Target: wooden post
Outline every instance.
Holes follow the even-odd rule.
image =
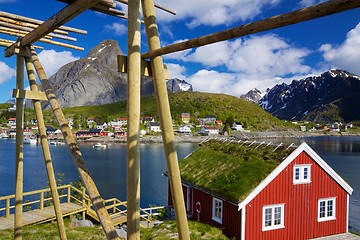
[[[66,234],[65,227],[62,215],[60,204],[59,195],[57,189],[56,181],[50,152],[49,146],[46,135],[46,130],[42,111],[41,102],[38,100],[33,100],[33,104],[38,124],[38,126],[44,159],[44,161],[50,186],[54,207],[60,238],[60,239],[65,240],[67,239]],[[26,67],[27,72],[31,91],[38,92],[38,88],[36,84],[36,80],[35,69],[30,57],[25,57]],[[44,195],[42,191],[41,196],[41,210],[43,207],[43,201]],[[30,51],[30,48],[27,49]]]
[[[23,132],[24,110],[24,98],[17,98],[16,101],[16,171],[15,194],[15,208],[14,231],[14,239],[18,240],[22,240],[22,212],[23,190]],[[24,90],[24,57],[17,54],[16,59],[17,66],[16,67],[16,89]]]
[[[151,59],[152,70],[153,74],[158,110],[160,114],[160,122],[162,129],[162,134],[165,153],[167,163],[168,177],[174,205],[178,231],[179,235],[179,239],[190,239],[185,207],[183,196],[180,174],[177,155],[175,147],[173,127],[167,90],[164,74],[163,62],[161,56],[158,56]],[[160,48],[160,39],[159,39],[153,0],[142,0],[143,15],[144,17],[147,39],[150,51],[152,51]]]
[[[31,49],[31,58],[34,65],[37,73],[42,84],[43,90],[46,94],[55,117],[59,125],[65,141],[69,149],[74,162],[77,169],[92,202],[95,212],[96,212],[100,222],[101,223],[107,239],[120,239],[117,234],[107,211],[104,205],[104,203],[94,182],[90,175],[84,160],[77,143],[74,138],[65,118],[55,94],[48,80],[45,72],[34,49]]]
[[[128,5],[128,55],[128,107],[127,105],[128,117],[127,152],[127,238],[130,240],[140,240],[140,147],[139,143],[140,113],[140,78],[141,66],[140,62],[141,58],[140,49],[140,0],[131,0]]]
[[[9,218],[10,214],[10,198],[7,198],[6,201],[6,218]]]

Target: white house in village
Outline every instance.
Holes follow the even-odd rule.
[[[185,133],[186,134],[191,133],[191,129],[190,126],[183,125],[185,126],[179,126],[178,128],[178,132],[181,133]]]
[[[239,122],[234,122],[232,125],[231,129],[238,131],[242,131],[243,129],[243,127],[241,123]]]
[[[219,133],[219,129],[217,127],[213,126],[203,126],[200,131],[201,134],[206,135],[218,135]]]
[[[148,128],[149,132],[151,132],[157,133],[161,132],[160,124],[157,122],[150,122],[149,126],[149,130]]]

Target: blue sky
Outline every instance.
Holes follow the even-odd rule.
[[[350,11],[262,33],[256,34],[195,49],[171,54],[164,56],[164,61],[168,67],[170,76],[186,80],[193,85],[194,90],[199,91],[223,93],[238,96],[256,87],[262,91],[277,84],[312,75],[317,75],[324,71],[334,68],[340,68],[356,74],[360,75],[360,8]],[[284,0],[167,0],[159,0],[155,2],[177,11],[176,16],[157,10],[158,21],[161,40],[163,46],[176,42],[201,36],[294,10],[321,2],[317,0],[290,1]],[[66,63],[86,56],[89,51],[103,40],[108,39],[117,40],[123,52],[127,53],[127,21],[88,10],[65,25],[89,31],[87,35],[70,34],[78,39],[74,44],[86,48],[83,52],[38,42],[36,45],[44,46],[45,50],[37,52],[49,77]],[[46,20],[66,5],[54,0],[0,0],[0,10],[42,20]],[[0,103],[10,99],[12,90],[15,86],[15,57],[6,58],[0,53]],[[146,51],[146,38],[143,30],[142,39],[142,52]],[[0,34],[0,38],[13,40],[14,37]],[[117,8],[127,11],[127,6],[119,3]]]

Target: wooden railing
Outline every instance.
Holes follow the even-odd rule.
[[[78,204],[86,209],[83,213],[88,215],[97,220],[98,220],[97,216],[95,212],[92,208],[92,203],[84,188],[80,190],[69,184],[67,185],[59,186],[57,189],[59,194],[59,198],[61,203],[74,203]],[[44,207],[52,205],[52,201],[51,192],[50,188],[47,188],[23,193],[23,205],[24,211],[29,210],[33,208],[39,209],[43,209]],[[125,201],[123,202],[116,198],[112,198],[110,199],[104,200],[104,204],[110,216],[114,218],[114,217],[122,215],[127,216],[127,202]],[[0,208],[0,217],[3,216],[9,218],[15,207],[15,195],[10,195],[6,196],[0,197],[0,206],[5,206]],[[161,215],[160,210],[164,209],[164,207],[150,207],[148,208],[140,209],[140,216],[143,221],[151,222],[154,217]]]

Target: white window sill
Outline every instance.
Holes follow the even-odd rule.
[[[263,227],[262,230],[263,231],[267,231],[281,229],[285,228],[285,226],[283,225],[278,225],[276,226]]]
[[[318,221],[319,222],[323,222],[327,221],[336,220],[336,217],[325,217],[327,218],[323,217],[325,218],[318,218],[317,222]]]
[[[222,224],[222,220],[218,218],[214,217],[213,216],[212,220],[218,223]]]

